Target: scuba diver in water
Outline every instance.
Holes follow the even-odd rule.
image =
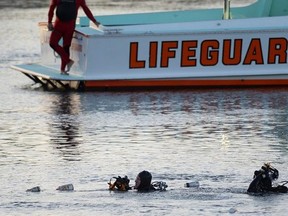
[[[140,192],[146,192],[159,190],[160,191],[164,191],[168,187],[165,182],[157,181],[159,182],[152,182],[151,184],[152,178],[152,177],[151,173],[145,170],[141,172],[137,175],[137,176],[135,180],[135,184],[134,189],[135,189]]]
[[[143,192],[160,191],[165,191],[167,187],[168,187],[166,183],[161,181],[156,181],[151,183],[152,179],[152,177],[151,173],[145,170],[138,174],[135,180],[135,185],[133,188],[135,189],[139,192]],[[129,185],[130,180],[129,180],[127,176],[123,177],[123,178],[119,176],[117,177],[112,177],[116,180],[112,184],[112,178],[108,184],[109,186],[109,190],[126,191],[133,189]]]
[[[279,172],[276,168],[272,167],[269,163],[265,163],[261,168],[260,170],[256,170],[254,173],[254,178],[252,182],[251,182],[247,191],[247,192],[254,193],[273,192],[283,193],[287,193],[288,190],[286,186],[284,186],[287,182],[282,185],[281,185],[274,187],[272,186],[272,182],[277,179],[278,179],[279,175]]]

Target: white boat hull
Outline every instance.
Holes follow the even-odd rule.
[[[49,76],[44,79],[80,82],[86,88],[143,87],[188,87],[211,86],[263,86],[288,85],[287,55],[288,39],[288,16],[274,17],[260,17],[245,19],[191,21],[191,22],[147,24],[109,26],[98,28],[91,26],[81,26],[81,21],[75,32],[71,48],[71,57],[75,62],[68,78],[62,76],[58,76],[61,60],[49,46],[50,33],[47,29],[45,24],[40,25],[41,51],[41,62],[32,69],[30,64],[30,70],[25,69],[27,75],[32,71],[33,76],[39,76],[43,78],[43,71],[50,69]],[[39,65],[43,66],[40,72],[36,69]],[[13,68],[23,71],[20,65]]]

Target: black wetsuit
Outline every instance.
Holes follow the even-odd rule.
[[[273,192],[287,193],[288,190],[286,186],[282,185],[276,187],[272,187],[272,181],[270,175],[268,171],[263,172],[259,171],[255,171],[255,177],[252,182],[251,182],[247,191],[248,192],[254,193]]]
[[[253,193],[261,192],[265,192],[272,191],[272,182],[269,176],[268,172],[264,172],[266,173],[261,173],[256,176],[250,184],[248,190],[246,191],[251,192],[255,192]]]
[[[141,187],[137,188],[138,192],[149,192],[156,191],[156,187],[155,189],[153,185],[151,185],[147,187]]]

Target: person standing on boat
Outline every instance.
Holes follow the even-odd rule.
[[[49,31],[52,31],[50,38],[50,45],[53,50],[58,53],[61,58],[61,74],[69,75],[68,72],[73,65],[74,61],[70,59],[70,48],[73,35],[75,29],[76,21],[77,16],[79,7],[81,6],[83,10],[89,19],[98,27],[101,23],[97,22],[92,13],[88,7],[85,0],[51,0],[48,15],[48,27]],[[55,7],[56,9],[56,19],[53,27],[52,23]],[[58,45],[61,38],[63,39],[63,46]]]

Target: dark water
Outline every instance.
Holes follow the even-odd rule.
[[[286,215],[288,198],[287,194],[275,195],[252,196],[245,193],[251,180],[254,170],[260,168],[263,162],[271,162],[280,172],[279,182],[288,179],[288,138],[287,134],[288,116],[288,88],[225,89],[135,92],[101,92],[71,93],[43,91],[23,75],[10,69],[10,65],[26,62],[37,62],[39,58],[39,48],[37,22],[47,20],[47,7],[24,9],[18,8],[2,9],[0,15],[0,102],[0,177],[1,181],[0,206],[0,215],[188,215]],[[128,175],[133,186],[136,175],[144,169],[151,171],[154,180],[166,181],[169,186],[167,192],[142,194],[131,191],[127,193],[109,193],[107,182],[115,175]],[[112,12],[132,12],[130,5],[137,1],[106,1],[101,8],[91,6],[98,14],[108,14]],[[161,9],[187,8],[188,1],[170,1],[169,8],[165,4]],[[62,193],[55,190],[59,185],[73,183],[75,188],[74,192]],[[139,1],[140,8],[134,9],[150,11],[152,4],[160,6],[152,1]],[[201,183],[199,188],[184,188],[184,183],[193,181]],[[39,193],[28,193],[24,190],[39,185],[43,191]],[[194,1],[197,6],[207,5],[212,6],[209,1]],[[221,5],[222,1],[215,1],[214,6]],[[1,1],[2,6],[7,2],[13,1]]]

